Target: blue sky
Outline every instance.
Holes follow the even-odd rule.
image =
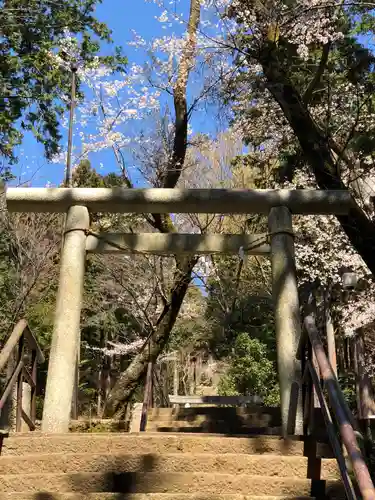
[[[161,9],[150,1],[140,0],[103,0],[102,4],[98,5],[96,14],[98,19],[106,23],[113,32],[114,45],[121,45],[130,62],[142,65],[144,61],[144,53],[126,44],[132,39],[131,30],[134,30],[147,40],[167,34],[155,17],[160,15]],[[44,186],[48,182],[58,184],[62,181],[64,173],[64,164],[47,163],[44,157],[43,147],[37,143],[29,133],[19,151],[20,162],[13,169],[16,176],[21,176],[21,181],[30,181],[35,186]],[[191,124],[194,131],[216,134],[217,130],[215,115],[205,112],[197,113],[192,116]],[[116,170],[112,151],[107,150],[97,153],[90,154],[89,158],[94,168],[105,173]],[[181,8],[185,8],[184,16],[187,20],[189,4],[188,0],[180,0],[177,11],[181,13]],[[173,0],[164,0],[168,10],[174,10]],[[108,54],[114,48],[110,46],[102,46],[102,53]],[[66,150],[67,138],[66,129],[63,137],[62,145]],[[137,185],[141,188],[144,184],[141,178],[134,178]],[[75,137],[75,146],[80,148],[79,141]],[[368,41],[364,37],[361,41],[368,45]],[[184,30],[186,25],[180,25],[180,31]],[[172,29],[177,29],[175,24]],[[105,166],[101,169],[101,164]]]
[[[128,57],[129,63],[144,64],[144,53],[128,46],[127,42],[132,40],[131,29],[135,31],[147,40],[165,35],[166,31],[155,17],[160,15],[161,9],[152,3],[144,0],[103,0],[102,4],[98,5],[96,13],[98,19],[106,23],[113,32],[114,45],[119,45],[123,47],[124,54]],[[14,169],[14,173],[18,177],[17,182],[21,179],[28,182],[31,178],[32,186],[44,186],[48,181],[55,185],[62,181],[64,173],[64,164],[47,163],[43,156],[43,147],[37,143],[29,133],[19,151],[20,162]],[[89,158],[94,168],[100,169],[103,164],[102,172],[117,171],[112,151],[102,151],[102,152],[90,154]],[[215,132],[215,126],[214,121],[207,120],[207,115],[201,114],[196,114],[191,121],[194,131],[209,132]],[[181,13],[181,8],[185,8],[184,16],[187,20],[189,3],[182,1],[178,8]],[[114,48],[110,46],[102,46],[102,53],[107,54]],[[173,2],[166,1],[167,9],[174,9]],[[62,144],[66,148],[67,138],[65,129]],[[142,185],[141,179],[136,179],[138,185]],[[181,25],[180,29],[184,30],[185,26]],[[76,146],[80,147],[76,139]],[[172,29],[177,29],[175,24]]]

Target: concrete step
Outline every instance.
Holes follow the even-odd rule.
[[[79,433],[52,435],[37,433],[16,433],[4,439],[1,455],[4,456],[30,454],[69,453],[126,453],[130,454],[135,453],[215,453],[221,454],[232,453],[287,455],[303,455],[303,442],[298,439],[283,439],[271,436],[250,437],[234,437],[204,434],[195,434],[141,433],[137,434],[121,433]],[[320,456],[332,459],[332,454],[327,446],[321,445],[319,449]]]
[[[274,419],[270,416],[265,415],[257,416],[237,416],[229,418],[223,417],[214,419],[206,415],[197,415],[185,416],[178,414],[175,415],[149,416],[147,421],[168,424],[175,422],[188,422],[192,425],[200,425],[203,423],[218,423],[216,424],[226,423],[230,425],[241,425],[259,427],[280,427],[281,425],[280,419]]]
[[[46,473],[73,473],[78,471],[83,473],[96,472],[143,472],[164,473],[181,472],[190,473],[197,472],[212,473],[243,474],[289,477],[307,478],[307,458],[290,456],[235,454],[228,453],[223,455],[203,453],[139,454],[115,453],[109,454],[72,454],[54,453],[56,454],[0,457],[0,475],[19,474],[26,474],[37,470],[39,474]],[[322,462],[321,475],[322,479],[340,479],[339,471],[335,460],[325,458]]]
[[[2,475],[0,479],[0,493],[11,492],[41,492],[46,491],[63,493],[68,492],[88,493],[101,492],[136,493],[188,493],[213,494],[219,491],[223,494],[236,493],[251,495],[270,495],[309,496],[311,489],[311,481],[306,479],[261,476],[245,474],[197,473],[114,473],[103,472],[99,473],[45,473]],[[336,485],[338,481],[327,481],[327,484]]]
[[[236,494],[229,494],[225,495],[217,494],[203,494],[186,493],[180,494],[158,493],[132,494],[110,493],[90,493],[86,494],[74,493],[24,493],[17,492],[13,493],[6,493],[0,494],[0,500],[314,500],[314,497],[298,496],[259,496]]]
[[[166,422],[165,427],[171,427],[172,423],[182,421],[189,422],[193,428],[200,426],[202,422],[208,422],[218,424],[223,422],[231,428],[246,426],[244,427],[251,427],[264,428],[266,427],[277,428],[281,426],[281,415],[280,408],[274,407],[266,407],[258,405],[252,405],[249,407],[204,407],[200,406],[187,408],[181,407],[179,409],[169,408],[153,408],[148,410],[148,422],[152,422],[156,421],[160,424]],[[319,408],[314,411],[314,421],[315,429],[320,434],[324,440],[328,440],[324,430],[325,428],[325,423]]]
[[[127,432],[129,428],[129,423],[122,420],[111,419],[87,418],[78,418],[80,419],[70,421],[69,428],[69,432],[88,432],[94,429],[100,429],[104,432]],[[36,420],[35,425],[36,425],[36,429],[40,431],[42,422],[40,420]]]
[[[187,407],[181,406],[177,408],[169,407],[154,407],[149,409],[149,412],[159,415],[179,412],[183,412],[186,414],[214,414],[216,415],[222,413],[228,414],[229,413],[242,415],[265,414],[280,415],[281,413],[279,407],[271,407],[254,404],[241,407],[219,406],[214,405],[208,406],[199,405]]]
[[[182,432],[189,433],[205,433],[231,435],[265,435],[280,436],[282,431],[281,427],[253,426],[243,425],[239,422],[224,421],[218,422],[204,421],[200,423],[193,423],[189,421],[174,421],[170,422],[160,421],[152,421],[147,423],[146,432],[161,432],[178,433]]]
[[[265,408],[261,407],[251,408],[238,408],[196,407],[191,408],[181,408],[177,410],[170,408],[154,408],[148,412],[148,417],[149,421],[165,421],[170,422],[184,420],[196,423],[200,423],[204,421],[227,422],[237,422],[242,424],[260,427],[277,427],[281,426],[281,416],[279,408]]]

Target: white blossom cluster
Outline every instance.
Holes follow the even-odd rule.
[[[87,343],[84,343],[84,347],[89,350],[93,351],[100,352],[105,356],[111,357],[131,354],[139,351],[144,344],[145,340],[143,339],[139,339],[128,343],[119,343],[108,341],[107,343],[109,347],[99,347],[93,346]]]
[[[279,35],[286,37],[290,43],[296,45],[299,56],[304,59],[308,59],[309,49],[313,43],[325,44],[338,39],[343,36],[336,28],[337,20],[344,5],[344,1],[318,0],[296,0],[291,8],[284,2],[273,2],[271,7],[271,2],[254,2],[247,0],[233,0],[230,5],[237,21],[245,33],[250,33],[260,41],[271,25],[279,31]]]
[[[174,88],[178,65],[185,42],[186,19],[174,11],[175,2],[170,3],[160,0],[150,0],[161,8],[157,21],[169,31],[165,36],[149,40],[137,33],[133,33],[132,46],[146,55],[152,52],[152,60],[142,66],[130,63],[127,74],[116,78],[96,60],[90,67],[79,67],[78,73],[87,90],[87,100],[77,108],[75,123],[76,162],[89,153],[113,148],[131,150],[141,143],[145,144],[149,138],[139,132],[153,113],[159,113]],[[285,7],[285,2],[274,2],[273,11],[262,7],[268,3],[245,0],[201,0],[202,17],[197,39],[196,61],[189,80],[189,97],[197,109],[207,102],[201,96],[210,96],[210,89],[230,82],[233,77],[231,57],[235,44],[231,37],[239,25],[244,31],[252,34],[260,43],[269,27],[273,25],[297,47],[300,57],[306,59],[313,43],[325,44],[342,36],[336,26],[343,2],[320,0],[296,0],[291,8]],[[342,268],[347,267],[357,272],[360,278],[367,279],[368,270],[358,255],[354,252],[341,228],[334,217],[295,217],[297,266],[302,280],[313,280],[318,276],[323,283],[339,282]],[[240,117],[234,126],[253,144],[262,145],[253,153],[262,161],[271,160],[282,146],[293,142],[293,134],[280,109],[265,88],[260,65],[243,57],[241,69],[245,68],[250,78],[237,92],[235,107]],[[315,121],[323,128],[329,111],[329,126],[336,141],[343,144],[355,122],[358,130],[375,130],[375,114],[362,104],[366,93],[361,86],[347,83],[337,86],[326,105],[310,106],[309,110]],[[374,312],[374,289],[370,281],[367,291],[342,308],[343,326],[348,331],[353,331],[371,318]],[[209,259],[201,257],[194,271],[202,275],[212,274],[212,267]],[[76,58],[77,42],[67,33],[61,48]],[[373,166],[373,159],[366,154],[360,155],[357,159],[365,170]],[[228,7],[236,9],[236,20],[224,18],[224,11]],[[351,171],[342,167],[344,180],[351,182]],[[49,54],[60,65],[66,64],[58,54]],[[258,85],[250,88],[248,83],[252,78]],[[311,180],[303,179],[304,186],[311,184]],[[139,301],[147,295],[139,293]]]
[[[148,38],[147,33],[141,34],[134,32],[129,45],[143,54],[145,63],[141,65],[130,62],[126,73],[117,77],[113,76],[109,68],[99,64],[99,60],[95,59],[89,66],[78,65],[78,75],[85,91],[85,101],[76,107],[74,134],[73,162],[77,164],[90,153],[113,149],[132,155],[147,138],[144,133],[152,124],[152,117],[162,112],[166,105],[173,109],[173,99],[171,98],[176,80],[179,61],[186,42],[187,19],[176,8],[179,2],[169,2],[148,0],[160,7],[160,14],[156,17],[162,28],[166,28],[167,32],[164,36]],[[231,22],[223,19],[222,12],[228,3],[221,0],[201,2],[201,26],[197,33],[197,47],[194,64],[188,81],[192,89],[190,97],[195,109],[203,108],[206,99],[201,99],[201,95],[207,99],[212,89],[219,84],[221,77],[230,70],[229,62],[231,49],[223,46]],[[63,51],[69,55],[68,59],[77,60],[79,42],[67,32],[61,42],[60,51],[49,56],[54,57],[56,65],[64,65],[65,70],[69,67],[58,54]],[[55,162],[64,162],[66,158],[66,151],[62,150],[55,158]],[[68,127],[67,114],[62,125]]]
[[[353,336],[359,328],[362,328],[372,324],[375,320],[375,314],[374,285],[367,291],[357,295],[350,301],[340,308],[341,310],[341,323],[343,332],[347,336]]]
[[[317,43],[324,45],[335,40],[342,38],[342,33],[337,31],[336,24],[343,2],[341,1],[334,2],[325,0],[299,0],[291,13],[296,14],[296,18],[290,18],[291,12],[286,10],[287,17],[282,24],[281,34],[288,37],[289,41],[298,46],[297,52],[301,58],[307,60],[309,55],[309,48],[312,44]]]
[[[336,285],[341,289],[343,272],[348,271],[356,273],[358,280],[361,284],[360,288],[354,291],[344,300],[338,301],[335,305],[335,316],[341,319],[339,326],[344,335],[351,336],[357,330],[375,321],[375,285],[370,272],[363,260],[353,248],[335,216],[318,216],[304,215],[293,217],[293,222],[295,237],[296,265],[300,284],[317,280],[324,286],[331,285]],[[295,177],[293,183],[287,184],[282,187],[295,188],[299,185],[303,185],[312,188],[316,187],[312,178],[307,173],[299,172]]]
[[[208,255],[204,255],[200,256],[196,265],[194,268],[194,273],[202,278],[203,281],[212,276],[213,270],[213,266],[211,257]]]

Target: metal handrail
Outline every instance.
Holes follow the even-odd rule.
[[[2,394],[0,394],[0,413],[6,402],[12,393],[13,388],[17,384],[16,426],[16,432],[21,431],[21,420],[23,419],[31,430],[35,430],[36,408],[37,365],[45,360],[44,356],[36,339],[28,327],[26,320],[22,319],[15,326],[12,332],[0,353],[0,372],[12,360],[14,360],[13,355],[17,349],[17,355],[16,364],[9,378]],[[22,407],[22,386],[24,381],[30,385],[31,389],[31,402],[30,415],[26,414]],[[25,357],[25,341],[31,351],[31,361],[32,369],[30,373],[26,366]]]
[[[305,346],[301,345],[301,349],[306,349],[306,345],[310,344],[308,359],[314,356],[325,388],[327,392],[330,405],[340,436],[348,454],[359,489],[364,500],[375,500],[375,489],[369,472],[356,438],[354,419],[347,405],[335,374],[327,356],[316,325],[314,315],[310,314],[305,318],[304,325],[306,334],[305,338],[306,342]],[[349,474],[341,446],[337,437],[335,425],[321,386],[319,377],[311,359],[305,360],[303,354],[301,360],[305,361],[304,380],[309,376],[318,398],[332,448],[339,467],[347,498],[353,500],[357,499]]]
[[[40,363],[44,362],[44,356],[36,339],[30,330],[27,323],[25,319],[21,319],[15,326],[12,332],[0,353],[0,371],[2,370],[8,361],[10,356],[17,345],[21,337],[25,336],[28,343],[31,349],[35,350],[38,361]]]
[[[140,431],[143,432],[146,430],[147,425],[148,413],[148,409],[152,407],[153,401],[153,362],[149,361],[147,369],[146,380],[144,392],[144,398],[142,408],[141,420],[140,425]]]

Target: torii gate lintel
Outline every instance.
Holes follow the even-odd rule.
[[[86,252],[148,252],[156,254],[170,253],[237,253],[241,245],[249,254],[270,255],[272,267],[272,279],[280,388],[283,436],[303,433],[301,386],[301,368],[296,356],[301,332],[300,326],[298,292],[295,264],[292,214],[346,214],[350,209],[353,200],[347,191],[297,190],[158,189],[92,188],[8,188],[6,195],[7,204],[9,212],[63,212],[67,214],[61,260],[60,277],[43,415],[42,431],[59,433],[68,431],[80,334],[80,317]],[[105,241],[96,235],[89,234],[89,210],[96,212],[141,213],[198,213],[243,214],[258,213],[268,215],[269,232],[265,235],[161,235],[153,233],[140,235],[105,235]]]

